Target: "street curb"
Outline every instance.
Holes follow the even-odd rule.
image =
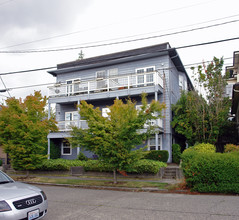
[[[37,185],[50,186],[66,187],[75,188],[89,189],[102,190],[108,190],[117,191],[136,192],[144,192],[163,193],[176,193],[181,194],[189,192],[186,190],[170,190],[166,189],[150,188],[133,188],[119,187],[101,186],[90,186],[86,185],[64,184],[46,183],[35,182],[27,181],[20,181],[24,183]]]

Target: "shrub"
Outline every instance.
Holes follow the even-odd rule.
[[[231,152],[235,152],[239,151],[239,146],[232,144],[228,144],[224,146],[224,152],[226,153]]]
[[[181,155],[181,148],[179,144],[173,144],[172,147],[172,159],[173,163],[177,163],[178,164],[180,163]]]
[[[113,171],[113,167],[98,160],[89,160],[87,161],[73,160],[57,159],[53,160],[49,159],[51,160],[45,160],[42,164],[38,169],[40,170],[51,171],[58,171],[60,170],[65,171],[69,171],[72,166],[83,166],[85,171],[92,171],[107,172],[111,172]],[[129,167],[126,171],[127,172],[140,173],[145,173],[143,172],[150,173],[157,173],[161,167],[166,167],[167,165],[163,162],[144,159],[136,162]]]
[[[226,154],[216,153],[203,153],[195,151],[187,151],[182,154],[182,166],[187,185],[194,191],[203,192],[239,193],[239,182],[238,178],[239,174],[239,153],[230,153]]]
[[[56,159],[60,158],[61,152],[60,153],[60,148],[59,147],[55,145],[53,141],[51,141],[50,144],[50,158],[52,159]]]
[[[151,173],[155,174],[158,173],[161,167],[166,167],[167,165],[163,162],[152,160],[147,159],[143,159],[138,161],[133,164],[132,165],[129,169],[130,170],[126,170],[126,172],[135,173],[140,173],[138,174],[147,173]]]
[[[69,171],[71,166],[84,166],[84,161],[77,160],[73,160],[57,159],[51,159],[49,160],[45,160],[39,167],[38,165],[38,170],[53,171]]]
[[[78,156],[78,160],[85,161],[89,160],[87,159],[89,158],[85,156],[84,153],[80,152],[80,154]]]
[[[98,160],[89,160],[85,162],[84,167],[85,171],[93,171],[108,172],[113,171],[113,167]]]
[[[145,155],[145,159],[153,160],[158,161],[167,162],[169,157],[169,154],[167,150],[152,150],[148,152],[149,153]]]
[[[216,152],[216,147],[214,145],[207,143],[202,143],[194,145],[193,149],[198,152],[207,153],[212,153]]]

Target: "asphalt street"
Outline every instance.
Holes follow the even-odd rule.
[[[239,220],[239,210],[238,206],[239,202],[239,196],[215,195],[190,195],[180,194],[160,193],[138,192],[129,192],[105,190],[97,190],[52,186],[39,186],[47,193],[49,205],[47,216],[45,216],[43,220],[86,220],[101,219],[108,220],[135,219],[139,220],[143,219],[176,220],[188,220],[186,219],[199,220],[203,219],[212,220]]]

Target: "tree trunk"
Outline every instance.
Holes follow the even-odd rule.
[[[114,169],[113,172],[114,180],[114,184],[117,184],[117,176],[116,169]]]
[[[29,178],[30,174],[29,170],[26,170],[26,178]]]

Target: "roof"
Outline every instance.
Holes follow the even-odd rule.
[[[126,58],[133,56],[146,54],[150,54],[161,51],[167,50],[170,46],[168,43],[164,43],[162,44],[146,47],[130,50],[114,53],[108,54],[85,59],[73,61],[74,62],[69,62],[57,65],[57,69],[59,69],[71,67],[75,66],[92,64],[102,62],[106,62],[106,61],[119,59]]]
[[[74,71],[79,68],[82,69],[82,68],[86,69],[101,65],[108,65],[106,64],[125,62],[138,59],[144,59],[148,57],[151,57],[161,55],[165,53],[169,54],[169,55],[172,59],[179,71],[186,72],[180,59],[176,51],[176,49],[170,47],[169,43],[162,43],[164,44],[160,44],[146,47],[140,48],[114,53],[103,55],[75,61],[59,64],[57,66],[57,70],[53,70],[48,72],[54,76],[55,76],[59,73],[65,72],[69,72]]]
[[[165,43],[134,49],[113,53],[94,57],[78,60],[73,61],[60,64],[58,64],[56,70],[49,71],[47,72],[53,75],[53,76],[57,76],[57,74],[70,72],[99,67],[127,62],[155,57],[164,55],[168,55],[171,59],[178,71],[186,73],[186,75],[190,82],[190,87],[193,88],[191,81],[189,78],[180,58],[175,48],[171,48],[169,42]]]

